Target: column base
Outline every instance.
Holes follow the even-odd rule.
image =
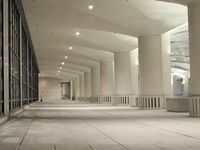
[[[114,100],[113,96],[99,96],[98,101],[99,103],[108,104],[113,104]]]
[[[200,117],[200,97],[191,97],[190,100],[189,105],[190,103],[189,113],[190,111],[190,117]]]
[[[93,103],[99,103],[99,101],[98,97],[80,97],[77,99],[81,102],[85,102],[88,103],[86,102]]]
[[[103,104],[107,104],[120,105],[124,105],[136,107],[136,101],[137,95],[123,95],[121,96],[101,96],[98,98],[98,102]]]
[[[139,96],[137,95],[124,95],[120,96],[115,96],[114,99],[114,104],[117,105],[124,105],[136,107],[136,98]]]
[[[165,107],[165,100],[164,96],[139,96],[139,98],[137,100],[137,106],[141,109],[164,109]]]

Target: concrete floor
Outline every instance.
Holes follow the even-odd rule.
[[[87,104],[50,103],[38,103],[0,126],[0,150],[169,150],[200,150],[200,119],[194,118],[189,118],[187,113],[174,113],[166,112],[163,110],[139,110],[135,108],[120,106],[115,107],[103,105]]]

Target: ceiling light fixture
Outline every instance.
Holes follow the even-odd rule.
[[[88,8],[90,10],[91,10],[95,7],[93,5],[89,5]]]
[[[60,73],[60,70],[58,70],[58,73]]]
[[[63,65],[66,63],[64,62],[60,63]]]
[[[79,34],[80,36],[80,32],[76,32],[77,37]]]
[[[67,57],[69,56],[65,56],[65,59],[69,58]]]
[[[69,48],[69,50],[72,50],[73,49],[71,45]]]

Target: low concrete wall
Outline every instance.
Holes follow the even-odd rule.
[[[77,99],[81,102],[84,102],[89,103],[87,102],[92,103],[98,103],[98,97],[80,97]]]
[[[166,101],[166,107],[167,111],[180,112],[189,112],[189,98],[187,97],[173,97],[171,98],[167,98]]]

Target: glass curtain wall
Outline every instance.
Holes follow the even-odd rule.
[[[24,105],[25,105],[33,102],[38,100],[38,75],[39,71],[36,58],[30,41],[27,37],[27,33],[24,27],[24,23],[21,23],[20,18],[20,14],[16,5],[15,0],[9,0],[9,84],[10,88],[9,101],[9,105],[10,111],[17,110],[15,109],[21,108],[21,101],[23,106]],[[20,67],[20,62],[22,62],[22,64]],[[22,52],[20,56],[20,51]],[[21,47],[20,43],[22,43]]]
[[[10,60],[9,69],[9,83],[10,87],[9,102],[9,108],[11,111],[17,109],[15,108],[19,108],[21,106],[20,93],[20,16],[16,5],[14,1],[15,0],[9,0],[9,62]]]
[[[28,60],[27,55],[28,57],[27,53],[28,55],[27,50],[27,37],[23,26],[22,29],[22,93],[23,105],[25,105],[29,103],[28,100],[28,79],[27,72]]]

